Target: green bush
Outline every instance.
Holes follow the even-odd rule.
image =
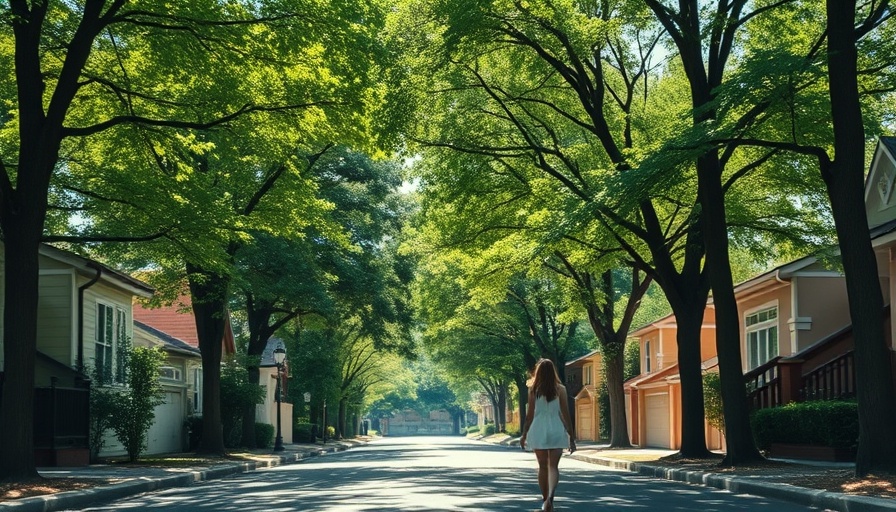
[[[190,416],[185,419],[184,424],[188,437],[188,451],[195,451],[198,447],[202,432],[203,425],[201,416]]]
[[[719,372],[707,372],[703,376],[704,409],[707,420],[710,425],[723,433],[725,432],[724,415],[721,390],[721,384]]]
[[[810,402],[793,403],[780,407],[755,411],[751,417],[752,426],[758,448],[768,449],[772,443],[805,444],[828,446],[838,448],[850,448],[857,444],[859,432],[857,403],[853,401],[808,401]]]
[[[255,426],[256,442],[256,447],[263,449],[270,448],[273,444],[275,432],[275,426],[265,423],[256,422]]]
[[[492,435],[496,433],[496,427],[494,423],[489,423],[484,426],[483,434],[486,436]]]
[[[479,433],[480,429],[478,425],[470,425],[472,426],[467,426],[466,429],[467,434]]]
[[[164,395],[159,379],[159,371],[168,356],[158,348],[133,347],[127,355],[125,368],[118,367],[119,375],[126,379],[126,385],[123,389],[112,394],[112,400],[114,412],[109,425],[118,440],[127,450],[129,462],[136,461],[141,453],[146,449],[148,432],[154,421],[156,406],[164,404]]]
[[[332,439],[336,436],[336,431],[334,426],[328,426],[326,427],[327,431],[327,437],[328,439]]]
[[[306,422],[299,422],[294,425],[293,432],[293,436],[294,442],[303,443],[310,443],[315,441],[312,436],[313,428],[313,424]]]
[[[222,361],[220,386],[221,398],[221,419],[223,428],[225,448],[234,448],[242,445],[242,424],[244,408],[251,407],[264,402],[264,387],[248,381],[248,372],[243,356],[229,356]]]

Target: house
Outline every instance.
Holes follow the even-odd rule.
[[[168,340],[175,340],[199,351],[199,342],[195,319],[192,312],[190,299],[190,295],[183,295],[169,305],[152,308],[140,302],[134,303],[134,320],[140,325],[153,330]],[[187,397],[186,415],[202,415],[203,381],[201,360],[191,362],[185,368],[184,378],[188,385],[190,391]],[[233,332],[228,318],[225,327],[225,332],[222,341],[225,354],[235,354],[235,346]]]
[[[630,337],[638,338],[640,358],[640,374],[624,383],[624,388],[630,440],[634,445],[673,449],[679,449],[681,441],[681,386],[678,372],[677,327],[674,315],[668,315],[629,333]],[[705,310],[700,339],[702,360],[710,364],[716,356],[715,333],[715,310],[710,304]],[[707,442],[710,447],[720,447],[720,441],[718,433],[709,428]]]
[[[600,409],[598,401],[599,391],[602,384],[602,356],[598,351],[594,350],[565,364],[567,380],[566,386],[568,395],[572,403],[569,409],[572,421],[575,427],[576,439],[581,440],[596,441],[600,440]]]
[[[69,252],[44,244],[39,247],[39,283],[34,422],[35,463],[39,466],[67,466],[86,465],[89,461],[89,389],[91,385],[114,384],[122,379],[118,361],[123,353],[118,346],[133,337],[132,304],[134,297],[148,298],[154,292],[150,286],[110,267]]]
[[[278,413],[277,394],[277,378],[280,377],[281,404],[279,404],[280,412],[282,442],[288,444],[293,443],[293,404],[288,402],[288,385],[289,367],[286,361],[281,366],[282,373],[278,372],[278,368],[274,359],[274,351],[278,348],[285,348],[283,341],[277,338],[270,338],[262,354],[259,369],[259,384],[265,387],[264,401],[256,406],[256,421],[269,424],[274,426],[276,435]]]
[[[174,340],[198,352],[199,341],[194,317],[190,308],[190,296],[184,295],[170,305],[154,308],[139,304],[135,305],[134,316],[138,325],[145,326],[169,341]],[[282,340],[270,338],[261,358],[259,384],[265,388],[264,402],[256,407],[256,420],[276,426],[277,411],[276,386],[277,368],[273,358],[274,349],[283,346]],[[180,425],[190,415],[202,416],[202,370],[201,359],[191,359],[185,362],[182,381],[179,377],[180,386],[186,386],[185,414],[180,418]],[[284,400],[280,404],[282,438],[284,443],[292,443],[293,435],[292,421],[294,405]],[[225,327],[225,333],[222,339],[224,354],[235,354],[235,343],[232,327],[227,317]],[[288,366],[284,365],[282,398],[287,396],[288,376]],[[173,392],[166,396],[166,404],[179,403]],[[173,428],[176,422],[172,417],[170,424]],[[175,405],[169,405],[173,415]]]
[[[197,371],[201,377],[201,355],[198,348],[136,320],[134,320],[134,346],[156,347],[166,353],[167,359],[160,372],[160,380],[164,396],[164,403],[156,407],[154,422],[147,435],[147,445],[146,454],[181,452],[188,448],[184,425],[186,418],[194,412],[192,404],[202,401],[195,395]],[[112,455],[108,449],[102,455]]]
[[[450,413],[442,409],[430,411],[428,416],[421,416],[419,412],[411,409],[406,409],[401,411],[397,411],[392,418],[382,418],[380,424],[384,435],[398,436],[417,435],[451,435],[456,434],[455,424]]]
[[[734,290],[740,319],[741,354],[751,402],[754,408],[782,405],[792,401],[849,396],[855,393],[855,377],[852,359],[853,343],[844,275],[814,256],[808,256],[785,264],[737,285]],[[668,357],[675,352],[674,317],[669,316],[652,326],[646,326],[630,334],[640,339],[641,357],[641,374],[626,383],[627,405],[631,421],[631,437],[635,444],[678,449],[681,435],[676,430],[680,424],[680,395],[676,386],[678,380],[677,369]],[[896,137],[883,137],[878,143],[866,182],[865,204],[886,310],[882,314],[892,358],[896,361],[893,351],[894,329],[889,312],[896,285],[890,278],[896,270],[896,200],[893,191],[896,174]],[[705,371],[713,371],[715,364],[715,339],[711,316],[704,317],[701,344]],[[717,448],[715,433],[709,428],[707,442],[710,448]],[[707,312],[711,311],[711,300]]]

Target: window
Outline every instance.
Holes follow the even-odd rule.
[[[193,395],[194,413],[198,414],[202,414],[203,404],[202,399],[203,395],[202,391],[203,387],[202,383],[203,379],[202,368],[195,368],[193,374]]]
[[[127,337],[127,312],[121,308],[115,308],[107,304],[97,303],[95,333],[95,363],[100,385],[120,384],[125,382],[127,377],[126,372],[127,368],[126,361],[128,354],[129,341]]]
[[[778,355],[778,310],[776,306],[754,311],[745,317],[746,343],[748,369],[756,368]]]
[[[583,385],[592,385],[592,365],[585,365],[583,368]]]
[[[650,373],[651,371],[650,345],[650,340],[646,340],[644,346],[644,369],[645,367],[644,373]]]
[[[182,381],[182,374],[181,369],[173,366],[162,366],[159,371],[161,379],[177,381]]]

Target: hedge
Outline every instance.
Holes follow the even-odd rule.
[[[756,410],[751,417],[752,426],[757,445],[761,449],[768,449],[772,443],[804,444],[826,446],[837,448],[848,448],[856,446],[859,434],[857,402],[853,401],[808,401],[810,402],[791,403],[781,407]]]

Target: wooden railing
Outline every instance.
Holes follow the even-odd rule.
[[[855,397],[855,372],[853,351],[850,351],[833,359],[804,375],[800,372],[802,360],[782,360],[779,356],[745,374],[749,405],[753,410],[780,406],[792,401],[830,400]]]
[[[778,363],[781,357],[779,356],[752,370],[745,374],[748,396],[748,403],[753,410],[759,409],[775,407],[782,404],[782,400],[780,374]]]
[[[856,396],[854,356],[852,350],[832,360],[809,373],[804,376],[800,390],[800,401],[841,399]]]

